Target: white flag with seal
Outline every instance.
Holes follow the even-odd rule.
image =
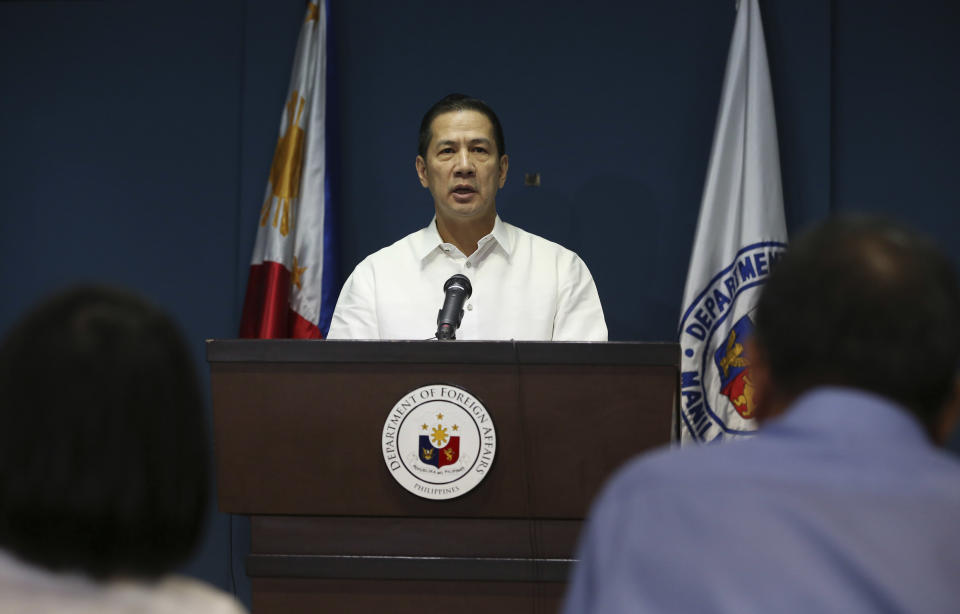
[[[715,133],[684,294],[679,330],[681,350],[681,443],[704,442],[749,434],[756,429],[753,389],[745,340],[753,333],[752,319],[760,290],[787,244],[773,98],[758,0],[741,0],[731,43]]]

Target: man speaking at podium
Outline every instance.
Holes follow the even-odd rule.
[[[468,279],[462,322],[456,332],[458,339],[509,340],[606,341],[607,330],[594,280],[583,261],[574,252],[502,221],[496,212],[495,195],[506,181],[508,166],[502,128],[494,111],[483,101],[460,94],[449,94],[431,107],[421,122],[416,170],[422,186],[429,189],[434,200],[435,216],[428,226],[365,258],[345,282],[334,312],[328,339],[427,339],[438,327],[438,310],[444,302],[446,281],[456,274]]]

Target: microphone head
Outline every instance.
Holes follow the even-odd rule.
[[[445,293],[452,289],[461,289],[465,294],[465,298],[469,298],[472,294],[472,286],[470,280],[465,276],[461,274],[455,274],[448,279],[444,284],[444,291]]]

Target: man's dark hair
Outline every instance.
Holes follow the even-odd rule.
[[[100,579],[116,576],[154,577],[172,570],[192,553],[200,537],[207,500],[208,472],[208,444],[203,399],[190,354],[172,320],[142,300],[117,290],[82,286],[43,302],[14,327],[0,347],[0,545],[26,561],[54,570],[75,570]]]
[[[506,153],[502,126],[495,112],[482,100],[458,93],[451,93],[434,104],[423,117],[420,127],[418,149],[418,155],[426,157],[429,144],[432,138],[431,126],[434,119],[438,116],[445,113],[469,110],[477,111],[485,115],[490,121],[493,127],[495,144],[498,158]]]
[[[930,425],[950,394],[960,361],[960,290],[955,269],[947,256],[923,237],[885,220],[860,216],[834,217],[793,243],[778,264],[763,291],[756,312],[756,336],[766,353],[774,386],[788,395],[795,395],[817,385],[852,386],[885,396],[912,410],[925,424]]]

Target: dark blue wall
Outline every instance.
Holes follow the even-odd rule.
[[[498,110],[506,130],[512,174],[497,203],[503,218],[579,251],[596,277],[613,339],[668,340],[674,335],[734,16],[734,0],[679,0],[675,2],[520,2],[495,0],[463,6],[420,0],[400,3],[334,0],[332,19],[342,138],[340,161],[342,272],[345,276],[364,255],[427,223],[433,207],[413,172],[416,132],[424,108],[448,91],[462,90],[485,98]],[[0,333],[39,296],[78,280],[104,281],[133,287],[175,314],[195,347],[198,366],[205,374],[202,339],[235,335],[256,225],[304,6],[303,0],[208,0],[204,2],[0,2],[0,288]],[[960,9],[954,1],[883,2],[762,0],[774,89],[789,229],[794,231],[836,209],[883,211],[935,235],[960,264],[958,187]],[[213,512],[206,545],[187,571],[230,588],[230,528],[241,590],[245,523]],[[523,187],[525,172],[540,172],[542,188]]]

